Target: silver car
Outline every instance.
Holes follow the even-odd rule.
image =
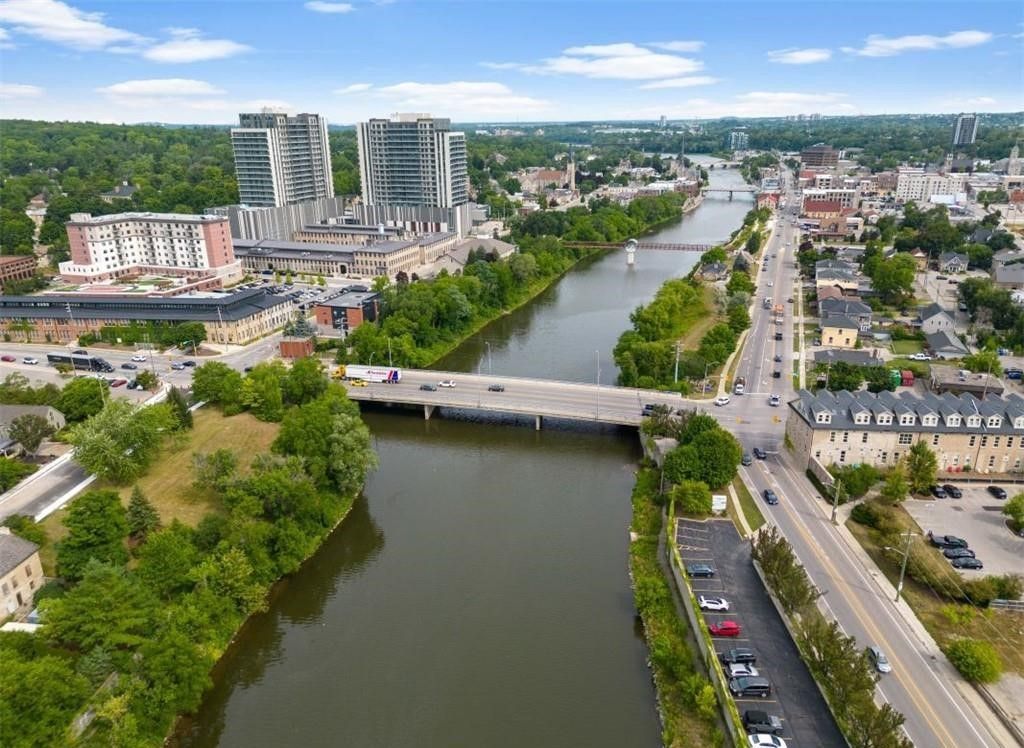
[[[892,672],[892,667],[883,651],[878,646],[872,646],[867,649],[869,658],[877,671],[884,674]]]

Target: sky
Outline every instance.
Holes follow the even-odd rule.
[[[732,2],[605,0],[349,0],[118,0],[0,0],[0,118],[231,125],[239,112],[267,107],[324,114],[332,124],[348,124],[397,112],[426,112],[464,122],[508,122],[703,118],[760,116],[1024,111],[1024,2],[865,0]]]

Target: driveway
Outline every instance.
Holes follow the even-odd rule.
[[[739,622],[742,636],[738,638],[715,638],[716,651],[722,652],[734,647],[751,647],[757,654],[756,668],[772,682],[772,694],[769,698],[737,699],[736,704],[741,714],[748,709],[762,709],[783,719],[785,740],[789,746],[842,748],[846,745],[825,702],[800,656],[796,647],[753,568],[749,543],[741,539],[730,520],[677,520],[676,539],[684,563],[707,563],[717,570],[712,579],[690,579],[696,595],[706,594],[725,597],[731,603],[728,613],[704,612],[705,618],[710,623],[728,619]]]
[[[930,530],[937,535],[950,534],[964,538],[984,564],[984,569],[979,571],[961,570],[967,579],[986,574],[1021,573],[1024,568],[1024,538],[1013,535],[1006,526],[1002,509],[1006,502],[996,499],[987,492],[983,484],[962,484],[956,484],[963,492],[963,499],[908,499],[903,505],[925,533]],[[1024,487],[1002,484],[1011,498]]]

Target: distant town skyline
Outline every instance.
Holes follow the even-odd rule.
[[[1010,2],[868,3],[858,7],[879,12],[844,13],[840,5],[825,2],[701,3],[575,1],[482,3],[402,0],[182,3],[159,0],[143,3],[46,0],[0,0],[0,116],[7,118],[231,125],[240,113],[266,107],[323,114],[333,124],[351,124],[401,111],[421,111],[463,122],[506,122],[699,118],[900,113],[1011,112],[1024,110],[1024,33],[1018,5]]]

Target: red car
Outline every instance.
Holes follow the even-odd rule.
[[[730,620],[725,620],[715,624],[713,623],[708,626],[711,635],[721,637],[739,637],[741,632],[741,627],[737,622]]]
[[[0,361],[7,362],[15,362],[16,360],[17,359],[13,356],[9,355],[2,355],[4,356],[0,356]]]
[[[119,387],[126,384],[128,380],[119,378],[112,381],[111,383],[111,387]]]

